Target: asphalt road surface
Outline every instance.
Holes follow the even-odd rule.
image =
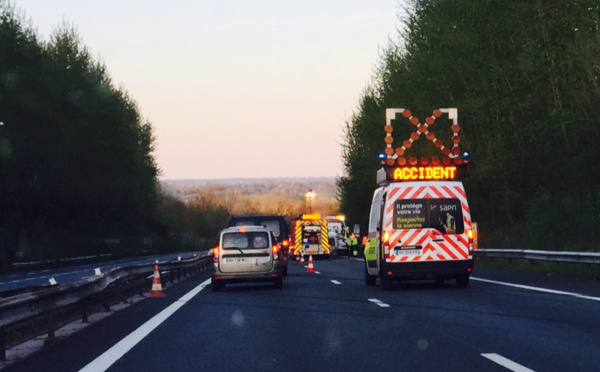
[[[9,371],[201,371],[464,371],[593,371],[600,366],[600,290],[596,282],[475,269],[469,288],[459,289],[450,281],[440,287],[431,282],[406,282],[389,291],[365,285],[362,260],[335,258],[314,261],[316,273],[308,273],[306,267],[292,261],[282,290],[274,289],[271,283],[228,285],[223,292],[212,293],[206,273],[165,289],[166,297],[146,299],[115,313],[5,369]]]

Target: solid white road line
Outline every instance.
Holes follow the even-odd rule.
[[[542,288],[510,283],[497,281],[479,278],[471,277],[471,280],[473,280],[490,283],[513,287],[541,292],[555,294],[571,296],[578,298],[587,299],[589,300],[600,301],[600,297],[596,297],[570,292],[560,291]]]
[[[90,372],[105,371],[113,364],[157,327],[166,320],[193,297],[210,284],[210,278],[199,285],[141,326],[116,344],[93,361],[79,371]]]
[[[371,298],[367,300],[381,307],[390,307],[390,305],[382,302],[380,300],[372,298]]]
[[[332,283],[337,285],[341,285],[341,282],[340,282],[336,280],[331,280]]]
[[[535,372],[530,369],[512,361],[498,354],[492,353],[485,353],[480,355],[510,370],[516,372]]]

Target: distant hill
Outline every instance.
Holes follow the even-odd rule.
[[[240,178],[218,179],[184,179],[162,180],[159,182],[163,185],[176,188],[181,187],[195,187],[204,186],[208,184],[223,185],[261,184],[269,183],[288,184],[300,184],[323,183],[335,183],[337,177],[319,177],[297,178],[287,178]]]
[[[199,189],[209,185],[218,190],[223,188],[238,187],[243,194],[262,194],[275,192],[285,190],[285,194],[303,197],[309,189],[313,189],[319,196],[326,197],[335,197],[337,194],[336,177],[311,177],[309,178],[242,178],[220,179],[187,179],[161,180],[160,183],[164,190],[176,196],[180,196],[189,195],[191,191]]]
[[[337,199],[336,177],[322,177],[318,178],[274,178],[238,179],[199,179],[177,180],[161,180],[162,190],[176,198],[195,205],[224,205],[231,213],[238,214],[261,213],[275,213],[290,216],[294,216],[301,213],[308,213],[309,205],[312,211],[324,214],[332,214],[337,213],[339,206]],[[309,204],[306,198],[306,194],[310,188],[316,193],[316,197]]]

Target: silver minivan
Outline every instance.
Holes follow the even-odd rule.
[[[283,255],[281,251],[281,247],[272,231],[262,226],[227,227],[218,234],[216,247],[212,249],[213,261],[213,271],[211,279],[211,287],[214,292],[222,289],[226,283],[265,281],[273,282],[276,288],[282,288],[283,282]]]

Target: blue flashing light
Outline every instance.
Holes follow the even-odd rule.
[[[378,157],[379,159],[384,160],[386,157],[386,155],[384,154],[379,154]]]

